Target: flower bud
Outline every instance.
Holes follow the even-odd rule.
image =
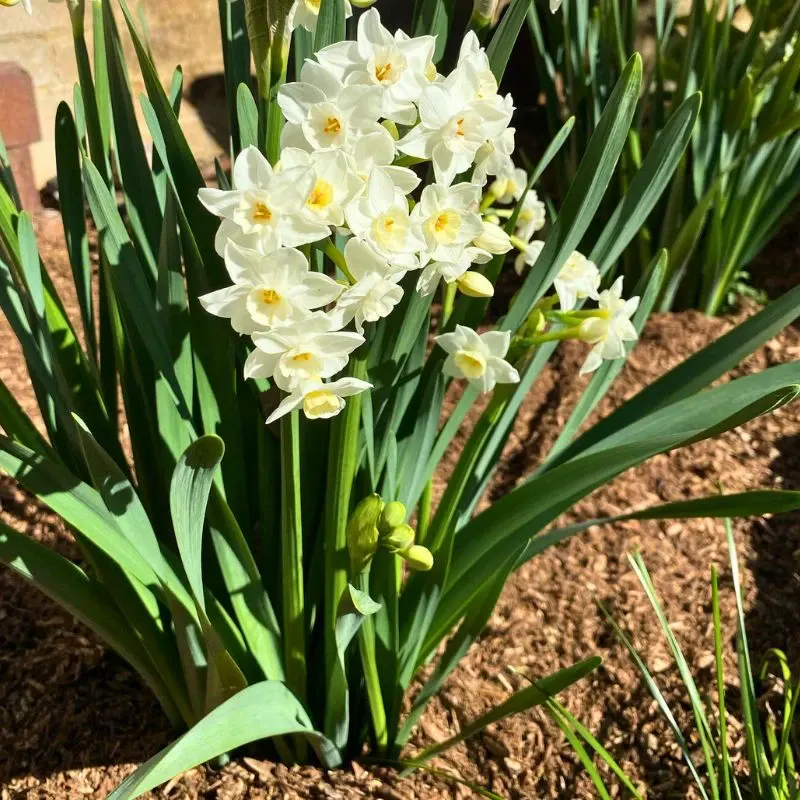
[[[403,503],[396,501],[392,501],[385,505],[382,512],[378,527],[382,534],[389,534],[395,528],[403,524],[406,516],[406,508]]]
[[[500,0],[475,0],[473,8],[472,17],[473,24],[480,29],[493,24],[497,15]]]
[[[357,574],[364,570],[371,560],[378,548],[379,534],[378,525],[384,504],[380,497],[376,494],[372,494],[360,502],[355,509],[348,523],[346,533],[347,546],[349,551],[352,574]]]
[[[390,134],[394,141],[399,141],[400,135],[396,123],[391,120],[384,120],[381,124]]]
[[[484,230],[482,234],[473,241],[474,245],[493,254],[503,254],[509,251],[512,247],[509,235],[499,226],[495,223],[484,221]]]
[[[402,554],[414,545],[415,532],[412,527],[404,523],[393,528],[390,533],[382,538],[380,543],[391,553],[398,553]]]
[[[502,197],[510,192],[512,183],[508,178],[498,177],[490,184],[489,193],[495,197]]]
[[[470,297],[483,298],[493,297],[494,292],[494,288],[491,282],[482,274],[476,271],[468,270],[456,280],[458,288],[462,293]]]
[[[400,554],[412,570],[419,571],[427,571],[431,569],[433,565],[433,555],[426,547],[419,545],[413,545]]]

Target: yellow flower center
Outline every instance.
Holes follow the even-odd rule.
[[[295,362],[305,363],[311,361],[314,357],[312,353],[305,352],[294,355],[291,360]]]
[[[376,79],[380,82],[384,82],[390,78],[392,71],[392,64],[388,62],[381,65],[376,65],[375,72]]]
[[[482,377],[486,370],[486,362],[483,356],[479,352],[462,350],[455,353],[454,358],[455,364],[466,378],[470,379],[474,379]]]
[[[331,184],[321,179],[318,179],[308,199],[306,204],[311,208],[318,211],[323,210],[333,202],[333,188]]]
[[[307,417],[312,418],[331,416],[339,412],[340,408],[340,400],[337,395],[330,391],[325,389],[319,389],[308,393],[304,398],[303,404],[305,413]]]
[[[338,134],[341,130],[341,124],[339,119],[335,117],[328,117],[326,123],[326,124],[323,128],[323,132],[330,135],[334,135]]]
[[[254,206],[252,216],[253,222],[264,223],[268,223],[272,217],[272,213],[268,206],[258,201]]]
[[[459,213],[454,210],[444,210],[431,219],[432,232],[435,239],[442,244],[448,244],[454,242],[461,225],[461,218]]]
[[[262,302],[266,305],[274,305],[280,303],[282,298],[280,294],[276,291],[272,289],[263,289],[261,292],[261,298]]]
[[[319,13],[321,0],[304,0],[305,5],[310,12],[314,13]]]
[[[424,74],[428,81],[433,82],[437,75],[437,69],[434,63],[430,62],[425,69]]]
[[[464,117],[458,119],[456,123],[456,136],[465,136],[465,132],[463,127],[464,125]]]

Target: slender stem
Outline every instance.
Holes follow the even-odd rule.
[[[484,212],[490,209],[497,198],[497,197],[493,192],[489,191],[484,197],[480,205],[480,211]]]
[[[537,345],[548,342],[561,341],[580,338],[578,326],[570,328],[566,328],[556,331],[552,331],[531,337],[529,341],[531,345]]]
[[[333,421],[330,439],[324,524],[325,583],[324,592],[324,644],[325,674],[330,676],[336,673],[338,654],[336,636],[336,624],[341,598],[347,588],[349,557],[346,538],[346,531],[350,510],[350,499],[357,466],[359,425],[361,413],[361,400],[359,394],[349,398],[344,409]],[[350,372],[353,377],[362,378],[366,377],[366,351],[363,347],[351,359]],[[337,708],[327,704],[325,715],[325,731],[333,730],[337,722]]]
[[[442,298],[441,329],[444,329],[454,309],[455,297],[457,289],[457,284],[454,282],[450,283],[445,283],[442,294]]]
[[[283,632],[286,678],[287,684],[301,702],[305,702],[307,677],[305,642],[303,543],[301,503],[299,412],[295,410],[281,419],[281,484],[282,496],[281,509],[283,612]]]
[[[372,616],[366,616],[363,620],[358,635],[359,647],[370,709],[376,741],[378,755],[385,753],[388,744],[387,721],[377,665],[375,641],[375,628]],[[359,590],[369,594],[369,566],[358,575],[357,581]]]

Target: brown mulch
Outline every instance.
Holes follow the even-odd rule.
[[[693,796],[680,754],[634,667],[616,642],[596,603],[602,600],[645,655],[680,723],[691,731],[690,711],[652,613],[625,557],[636,548],[642,553],[702,691],[713,692],[709,573],[712,562],[720,566],[730,705],[735,715],[737,696],[732,642],[734,611],[724,535],[719,521],[625,523],[592,529],[526,564],[509,582],[479,646],[474,647],[426,714],[412,743],[416,746],[447,737],[521,684],[509,666],[538,678],[596,653],[605,659],[599,671],[564,695],[565,702],[655,799]],[[7,570],[0,570],[0,798],[102,798],[137,765],[171,740],[170,727],[147,689],[126,664],[65,612]],[[602,488],[570,510],[571,521],[618,513],[632,508],[715,492],[720,481],[729,493],[757,487],[800,489],[797,406],[789,406],[717,439],[658,457]],[[162,798],[366,798],[435,800],[476,796],[469,790],[422,773],[401,781],[389,770],[356,766],[326,774],[312,768],[289,768],[265,761],[253,749],[223,769],[197,768],[150,796]],[[441,759],[437,765],[509,798],[590,798],[595,794],[566,742],[543,713],[535,710],[498,724]],[[797,516],[737,522],[736,536],[744,573],[749,635],[756,655],[771,647],[785,648],[792,664],[800,657],[800,591]],[[490,492],[494,497],[508,490],[546,454],[585,383],[576,373],[584,352],[580,346],[561,348],[527,400]],[[651,321],[619,379],[594,416],[603,416],[652,380],[728,330],[747,310],[729,319],[709,319],[695,312],[659,315]],[[71,557],[77,555],[65,526],[5,479],[0,484],[0,518]],[[800,356],[800,333],[791,327],[734,371],[734,377]],[[59,286],[70,282],[58,221],[46,212],[39,220],[43,254]],[[6,346],[0,356],[0,374],[29,410],[34,408],[19,357],[4,330]],[[733,728],[732,747],[741,748],[741,731]]]

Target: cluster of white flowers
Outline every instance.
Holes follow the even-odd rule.
[[[472,32],[465,37],[455,69],[447,76],[439,75],[433,63],[435,37],[390,33],[381,23],[379,13],[372,8],[360,17],[356,41],[343,41],[324,48],[304,64],[298,81],[282,85],[277,100],[285,119],[279,161],[273,168],[256,148],[245,149],[233,164],[233,190],[201,189],[200,201],[221,219],[215,247],[224,260],[233,285],[200,298],[207,311],[230,320],[235,331],[250,336],[255,347],[244,370],[247,377],[271,379],[286,395],[268,421],[301,407],[309,418],[327,418],[340,412],[346,397],[370,388],[370,383],[353,378],[336,378],[365,339],[365,325],[387,317],[402,299],[408,273],[416,272],[416,292],[430,296],[442,281],[473,297],[491,297],[494,287],[480,271],[472,268],[512,249],[512,239],[522,240],[531,252],[539,245],[529,239],[545,225],[545,207],[527,187],[527,174],[513,165],[512,97],[500,95],[487,55]],[[505,359],[512,339],[509,333],[482,334],[460,326],[436,340],[448,354],[444,369],[449,376],[466,379],[483,391],[520,380],[517,372]],[[579,298],[598,298],[599,275],[587,277],[583,265],[567,263],[555,286],[565,311]],[[523,199],[514,238],[508,236],[492,208],[494,202],[509,203]],[[410,165],[430,161],[436,181],[422,188],[417,203],[409,198],[421,181]],[[313,268],[312,250],[324,252],[339,268],[340,281]],[[315,3],[304,0],[295,8],[293,24],[312,25]],[[603,358],[610,348],[599,349],[608,336],[596,325],[583,336]]]
[[[332,379],[346,367],[349,355],[364,342],[364,325],[388,316],[403,297],[403,277],[418,270],[417,292],[431,295],[442,280],[473,296],[490,296],[492,284],[470,268],[512,248],[508,235],[480,215],[481,187],[492,175],[511,173],[514,130],[509,127],[513,108],[511,96],[500,97],[486,54],[473,34],[466,36],[456,69],[445,78],[433,67],[434,37],[389,33],[373,8],[359,18],[357,39],[327,46],[303,66],[299,81],[282,85],[277,100],[285,118],[279,163],[273,168],[255,148],[244,149],[233,166],[233,190],[202,189],[199,197],[207,208],[222,218],[215,242],[234,284],[200,298],[207,311],[230,319],[235,331],[251,336],[255,347],[246,364],[247,377],[271,378],[286,395],[269,421],[301,406],[308,417],[329,417],[341,411],[345,397],[370,387],[368,383],[351,378]],[[447,370],[492,389],[497,380],[518,379],[513,368],[496,366],[508,350],[508,336],[499,336],[486,355],[470,341],[474,356],[453,354],[449,361],[466,366]],[[305,246],[312,244],[334,257],[347,281],[339,282],[311,268]],[[404,162],[431,161],[437,182],[424,187],[415,206],[408,199],[421,180]],[[316,4],[304,1],[295,6],[292,24],[314,27]],[[348,237],[342,253],[335,250],[333,236]],[[475,166],[474,175],[468,182],[455,179]]]

